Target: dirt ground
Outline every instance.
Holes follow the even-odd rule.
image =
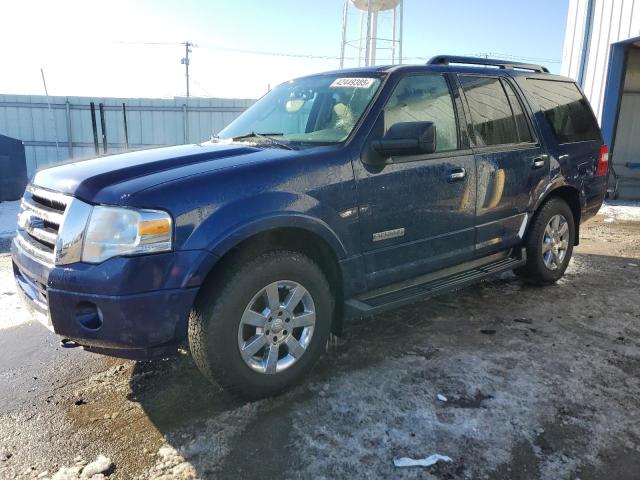
[[[54,337],[38,325],[29,323],[0,331],[0,478],[51,476],[61,468],[83,463],[103,453],[113,461],[108,478],[316,478],[551,479],[639,479],[640,471],[640,222],[605,222],[601,216],[583,226],[582,239],[565,277],[553,287],[528,287],[510,273],[468,288],[372,318],[351,322],[339,344],[331,348],[306,382],[281,397],[246,404],[205,383],[187,356],[145,364],[100,357],[79,350],[60,350]],[[398,457],[423,458],[435,453],[448,456],[453,460],[430,467],[396,468],[392,460]],[[0,254],[0,274],[9,275],[10,263],[7,254]],[[0,298],[0,313],[13,301],[6,291]]]

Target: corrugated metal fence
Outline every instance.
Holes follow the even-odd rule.
[[[248,99],[187,98],[161,99],[131,98],[49,97],[50,112],[46,96],[0,95],[0,133],[24,141],[28,174],[32,175],[38,168],[71,159],[81,159],[95,156],[94,139],[90,109],[90,102],[95,103],[97,130],[100,152],[103,152],[101,124],[99,110],[99,103],[104,104],[105,126],[108,154],[125,150],[125,130],[122,104],[125,103],[129,149],[139,149],[157,146],[199,142],[220,131],[255,101]]]

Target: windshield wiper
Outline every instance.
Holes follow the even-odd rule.
[[[286,143],[278,141],[270,137],[277,136],[282,136],[285,134],[278,132],[268,132],[263,133],[251,132],[245,134],[233,137],[232,138],[233,141],[236,141],[251,138],[257,138],[265,140],[274,145],[287,149],[291,150],[295,150],[294,147]]]

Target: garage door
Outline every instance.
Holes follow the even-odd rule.
[[[634,199],[640,199],[640,93],[624,93],[622,97],[612,160],[618,179],[619,194],[621,198]]]

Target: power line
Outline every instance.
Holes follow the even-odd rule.
[[[170,46],[175,46],[184,45],[184,42],[152,42],[132,41],[118,41],[117,43],[121,44],[132,45],[139,45]]]
[[[207,97],[212,97],[212,96],[208,90],[192,75],[191,75],[190,80],[203,91]]]
[[[217,50],[245,54],[291,58],[300,58],[326,60],[340,60],[339,56],[282,52],[260,50],[244,49],[208,44],[198,44],[197,47],[209,50]],[[553,63],[561,63],[561,60],[549,58],[520,56],[512,54],[493,52],[485,52],[481,53],[467,54],[473,56],[479,56],[492,55],[512,60],[533,61]],[[178,43],[176,42],[118,42],[121,43],[147,45],[156,45],[173,46],[184,45],[185,42]],[[427,61],[431,57],[419,56],[402,56],[406,60]],[[357,60],[357,57],[345,57],[345,60]],[[382,61],[391,61],[391,59],[383,58]],[[192,43],[191,46],[197,46]]]
[[[306,54],[266,51],[258,50],[242,49],[206,44],[199,44],[198,46],[206,49],[232,52],[237,53],[282,57],[301,58],[313,59],[332,60],[339,60],[341,57],[326,55]],[[356,60],[356,57],[344,57],[352,60]]]
[[[314,59],[335,60],[339,60],[338,56],[306,54],[267,51],[243,49],[207,44],[197,44],[191,43],[191,46],[211,50],[218,50],[238,53],[259,55]],[[120,41],[116,43],[131,45],[169,46],[176,46],[185,45],[185,42],[159,42],[125,41]],[[347,57],[345,58],[356,60],[358,57]]]
[[[480,53],[470,54],[472,56],[478,56],[485,57],[483,56],[493,57],[497,57],[505,59],[540,62],[555,63],[561,63],[561,60],[549,58],[520,56],[512,54],[496,52],[491,51],[489,52],[484,52]]]

